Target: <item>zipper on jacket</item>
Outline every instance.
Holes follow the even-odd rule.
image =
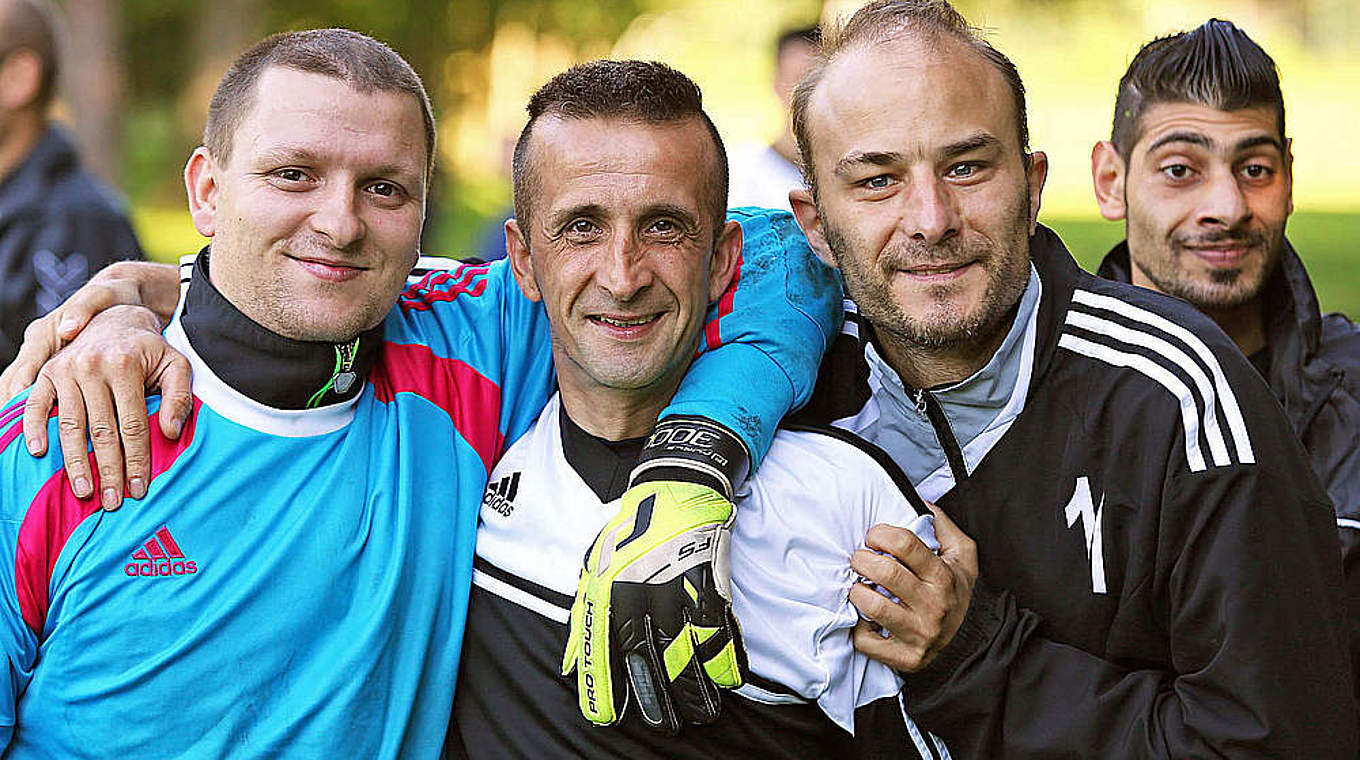
[[[927,389],[912,389],[910,393],[917,412],[927,417],[944,451],[955,482],[960,483],[968,477],[967,469],[962,450],[939,400]]]

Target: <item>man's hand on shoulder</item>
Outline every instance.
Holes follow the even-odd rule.
[[[580,712],[594,723],[608,725],[621,719],[630,702],[636,705],[644,722],[659,732],[674,734],[684,723],[703,724],[716,720],[721,708],[719,689],[740,687],[746,662],[738,624],[731,610],[729,539],[735,510],[730,499],[731,475],[709,472],[713,467],[699,461],[736,464],[737,481],[744,477],[744,447],[731,433],[705,420],[665,420],[653,435],[639,469],[661,479],[638,482],[623,495],[620,512],[605,525],[587,554],[571,616],[571,626],[562,666],[563,676],[576,669]],[[705,438],[711,432],[732,440]],[[704,486],[684,479],[709,482]]]
[[[142,262],[119,262],[104,268],[54,310],[30,323],[26,329],[20,350],[14,361],[0,375],[0,401],[11,398],[35,381],[43,365],[82,331],[97,314],[119,305],[145,306],[155,313],[163,326],[170,320],[177,302],[178,290],[178,272],[175,266]]]
[[[963,622],[979,572],[976,545],[948,516],[933,506],[935,534],[941,546],[938,555],[908,529],[884,524],[873,526],[865,538],[868,548],[857,551],[850,561],[855,571],[895,597],[896,601],[860,582],[850,590],[850,600],[869,622],[862,621],[854,630],[853,639],[855,649],[900,671],[911,673],[925,669],[955,636]]]
[[[121,305],[97,313],[71,344],[42,365],[25,405],[23,427],[28,450],[37,457],[47,453],[47,421],[55,402],[57,408],[58,434],[66,471],[76,497],[87,498],[98,488],[100,503],[106,510],[118,509],[125,493],[137,499],[145,495],[150,476],[150,446],[145,396],[148,390],[159,387],[162,397],[159,419],[160,431],[168,438],[177,438],[191,409],[189,362],[170,347],[162,336],[159,317],[146,307]],[[86,432],[93,446],[98,479],[91,477]]]

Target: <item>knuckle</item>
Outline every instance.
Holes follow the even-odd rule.
[[[61,434],[79,434],[83,432],[84,425],[82,420],[73,415],[63,414],[59,414],[58,419],[58,429]]]
[[[942,629],[947,618],[949,610],[948,606],[940,603],[936,600],[935,602],[926,604],[925,608],[922,612],[924,620],[934,633]]]
[[[121,370],[131,368],[135,361],[135,354],[124,345],[121,345],[116,348],[102,353],[105,363],[117,370]]]
[[[912,648],[902,656],[903,666],[901,669],[910,672],[914,672],[924,668],[925,660],[924,652],[916,648]]]
[[[856,606],[865,614],[876,621],[880,621],[887,616],[889,605],[889,600],[880,594],[866,589],[860,596],[860,600],[856,601]]]
[[[136,268],[131,262],[121,261],[110,264],[103,269],[91,280],[95,283],[109,288],[120,283],[125,283],[127,279],[135,274]]]
[[[119,428],[124,437],[144,435],[148,429],[148,425],[147,421],[139,416],[130,416],[120,420]]]
[[[91,438],[96,446],[108,445],[117,442],[117,433],[113,426],[103,422],[95,422],[90,425],[89,432]]]
[[[23,342],[27,344],[42,340],[45,329],[51,317],[46,315],[45,317],[31,321],[25,328],[23,332]]]

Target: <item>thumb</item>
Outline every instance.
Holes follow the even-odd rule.
[[[935,535],[940,544],[940,557],[953,566],[964,569],[974,579],[978,573],[976,544],[947,514],[932,503],[926,502],[935,517]]]
[[[161,412],[159,416],[161,432],[168,439],[178,438],[193,409],[191,370],[188,360],[165,344],[160,360],[148,380],[148,387],[159,386],[162,399]]]

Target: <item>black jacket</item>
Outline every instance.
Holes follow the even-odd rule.
[[[1263,288],[1267,319],[1266,380],[1308,453],[1314,469],[1322,481],[1336,511],[1353,633],[1352,656],[1357,673],[1357,693],[1360,697],[1360,326],[1338,313],[1322,316],[1312,283],[1296,251],[1287,241],[1279,266]],[[1122,282],[1132,281],[1127,243],[1120,243],[1107,254],[1098,271],[1099,276]]]
[[[960,632],[927,669],[906,677],[905,700],[918,724],[945,739],[954,758],[1356,757],[1360,718],[1346,677],[1349,667],[1338,547],[1331,506],[1271,392],[1226,335],[1190,305],[1137,287],[1102,280],[1080,270],[1054,234],[1040,227],[1030,248],[1042,288],[1026,398],[1003,432],[983,444],[955,441],[948,425],[930,424],[947,452],[963,445],[970,455],[949,457],[954,484],[936,501],[977,543],[982,574]],[[847,331],[829,353],[807,417],[848,424],[873,417],[864,349],[870,330],[849,316]]]
[[[62,302],[102,267],[115,261],[143,257],[130,225],[114,196],[82,167],[73,145],[61,129],[51,126],[35,148],[0,184],[0,370],[15,358],[26,324]]]

